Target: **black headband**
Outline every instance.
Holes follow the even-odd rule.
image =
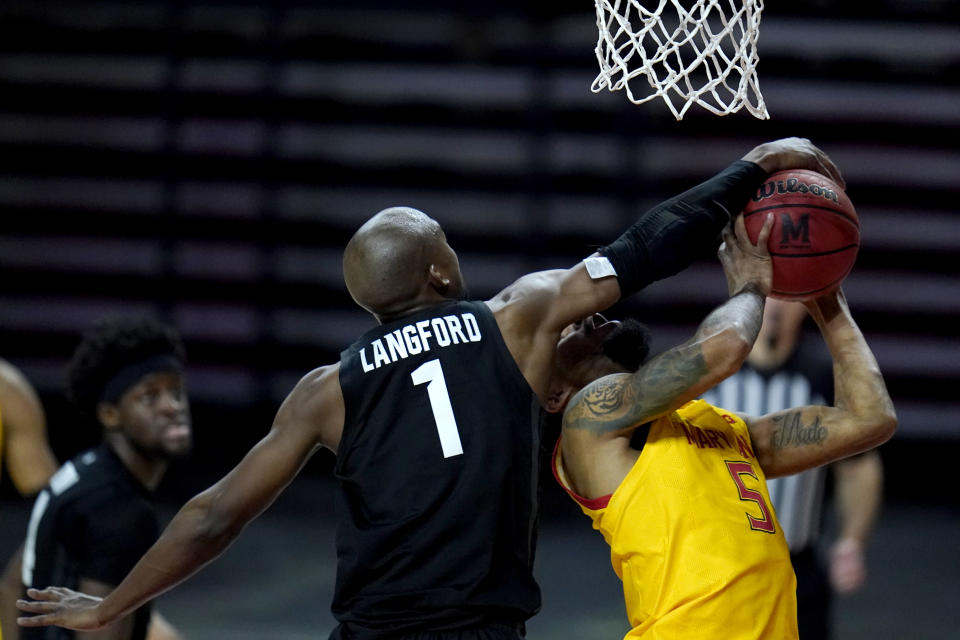
[[[148,374],[167,371],[181,373],[183,369],[183,363],[174,356],[169,354],[160,354],[128,365],[118,370],[105,384],[100,395],[100,402],[115,403],[128,389],[136,384],[142,378]]]

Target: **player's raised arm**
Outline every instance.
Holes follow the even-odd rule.
[[[807,308],[817,323],[832,355],[834,363],[835,407],[809,406],[773,413],[758,418],[746,417],[755,451],[767,477],[787,475],[830,462],[873,448],[889,439],[895,431],[897,422],[894,408],[875,358],[851,314],[842,291],[838,290],[806,303]]]
[[[726,224],[738,214],[770,173],[789,168],[804,168],[819,171],[843,183],[839,171],[829,158],[807,139],[787,138],[759,145],[712,178],[648,210],[618,239],[570,269],[540,272],[522,278],[489,301],[508,340],[511,351],[526,373],[523,362],[530,352],[530,343],[541,339],[552,346],[559,331],[571,323],[608,308],[622,297],[640,290],[652,282],[671,276],[715,250],[718,236]],[[530,382],[537,389],[537,381]]]
[[[656,356],[633,373],[608,375],[592,382],[577,393],[569,403],[563,417],[563,437],[561,442],[564,464],[569,479],[580,495],[589,497],[612,494],[632,465],[636,455],[629,446],[630,436],[635,428],[683,405],[736,371],[750,352],[762,322],[764,303],[771,285],[772,273],[767,243],[773,220],[770,216],[759,233],[757,244],[750,243],[741,217],[737,219],[736,233],[729,229],[724,233],[724,242],[719,253],[727,276],[730,299],[715,309],[704,319],[691,339]]]
[[[39,615],[18,618],[18,624],[28,627],[55,625],[82,631],[100,629],[130,613],[144,603],[180,583],[221,554],[250,522],[266,509],[297,474],[313,452],[321,445],[336,450],[343,423],[343,402],[338,379],[338,365],[318,369],[304,377],[280,407],[271,430],[231,472],[213,486],[191,499],[177,514],[163,533],[116,589],[103,599],[57,587],[28,591],[29,600],[19,600],[17,606],[22,611]]]
[[[759,145],[737,161],[710,179],[664,202],[643,214],[637,222],[614,242],[600,249],[599,253],[610,261],[616,272],[623,295],[638,291],[650,283],[673,275],[684,269],[694,261],[708,255],[715,249],[717,237],[726,224],[739,214],[770,173],[790,168],[811,169],[832,177],[843,185],[839,170],[829,158],[808,140],[801,138],[786,138]]]
[[[564,429],[586,429],[595,434],[615,435],[676,409],[736,371],[751,349],[761,324],[765,297],[769,291],[772,275],[769,255],[766,245],[773,221],[771,216],[760,231],[756,245],[749,242],[741,216],[737,219],[736,232],[728,228],[724,234],[724,243],[719,252],[728,281],[728,287],[731,298],[713,311],[703,320],[692,338],[652,359],[633,374],[609,377],[596,381],[577,394],[564,415]],[[607,402],[597,404],[597,396],[607,396],[612,387],[619,388],[624,400],[614,411]]]

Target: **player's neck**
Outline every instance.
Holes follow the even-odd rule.
[[[392,309],[384,313],[373,313],[379,324],[386,324],[395,321],[424,309],[429,308],[447,302],[455,301],[454,299],[436,295],[432,295],[428,297],[419,298],[406,305]]]
[[[130,472],[148,491],[153,492],[157,487],[167,469],[167,461],[146,455],[132,444],[127,438],[119,434],[107,434],[106,439],[108,444],[124,465]]]

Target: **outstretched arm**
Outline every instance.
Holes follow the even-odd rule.
[[[28,627],[56,625],[78,630],[97,630],[122,618],[146,602],[180,583],[221,554],[250,522],[269,506],[296,475],[319,445],[336,450],[342,428],[344,412],[338,377],[338,365],[315,370],[301,381],[281,406],[271,430],[228,475],[213,486],[190,500],[177,514],[155,544],[151,547],[114,591],[102,599],[56,587],[27,591],[33,601],[17,601],[19,610],[40,615],[19,618],[17,623]]]
[[[873,448],[889,439],[895,431],[897,421],[894,408],[875,358],[851,315],[840,289],[805,304],[819,327],[833,358],[835,407],[811,406],[791,409],[756,418],[746,417],[755,451],[767,477],[789,475]]]
[[[129,640],[133,637],[135,620],[134,616],[128,616],[114,622],[109,625],[94,631],[83,632],[76,634],[76,640]],[[101,598],[109,594],[115,586],[100,581],[82,577],[78,582],[78,590],[89,595]]]
[[[838,169],[826,155],[805,138],[787,138],[758,145],[742,158],[712,178],[681,194],[664,202],[647,212],[615,242],[600,249],[600,253],[608,258],[615,268],[623,295],[638,291],[650,283],[675,274],[709,253],[716,245],[716,238],[725,225],[739,214],[770,173],[785,169],[810,169],[827,175],[843,183]]]
[[[765,298],[770,289],[772,273],[766,246],[773,220],[769,215],[755,245],[751,245],[746,235],[742,218],[738,218],[736,234],[726,230],[720,253],[727,277],[731,298],[708,315],[690,340],[659,355],[632,374],[616,374],[600,378],[578,392],[568,406],[563,419],[562,449],[564,469],[578,495],[593,498],[612,493],[632,466],[637,454],[629,447],[629,437],[636,427],[676,409],[736,371],[749,353],[761,326]]]
[[[770,173],[787,168],[803,168],[817,170],[841,182],[839,171],[826,155],[806,139],[788,138],[759,145],[729,167],[712,178],[648,210],[616,241],[600,249],[598,253],[570,269],[540,272],[522,278],[489,301],[508,346],[530,384],[543,400],[546,394],[553,349],[560,333],[567,325],[608,308],[622,297],[638,291],[650,283],[675,274],[715,249],[717,237],[730,220],[738,214]]]

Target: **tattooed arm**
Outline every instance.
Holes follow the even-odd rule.
[[[726,228],[718,255],[724,269],[731,298],[708,315],[690,340],[655,357],[633,374],[620,373],[599,378],[577,392],[567,406],[563,419],[562,456],[564,469],[574,489],[583,497],[593,498],[613,493],[639,455],[629,444],[633,429],[683,405],[737,370],[750,351],[761,326],[765,298],[771,287],[772,273],[767,243],[773,220],[769,215],[754,245],[749,241],[741,215],[733,228]]]
[[[612,493],[632,466],[638,454],[629,444],[633,429],[685,404],[736,371],[749,353],[761,326],[765,297],[770,292],[772,273],[767,243],[773,220],[769,215],[754,244],[750,243],[741,215],[733,228],[726,228],[718,255],[724,269],[731,298],[708,315],[690,340],[655,357],[633,374],[619,373],[600,378],[578,391],[567,406],[563,419],[562,451],[563,467],[574,489],[583,497],[594,498]]]
[[[843,292],[838,290],[806,304],[817,323],[833,357],[835,407],[811,406],[787,410],[756,418],[746,418],[756,454],[767,477],[787,475],[843,458],[877,446],[891,437],[895,430],[897,421],[894,408],[875,358],[850,313]]]
[[[600,378],[579,391],[569,403],[563,419],[562,451],[565,471],[573,487],[582,497],[593,498],[612,493],[632,466],[637,454],[628,444],[635,428],[683,405],[737,370],[749,352],[760,326],[765,297],[758,287],[750,285],[708,315],[692,339],[655,357],[633,374],[619,373]]]
[[[770,289],[772,274],[766,244],[773,218],[769,216],[755,244],[750,243],[740,216],[734,229],[726,229],[719,256],[727,278],[731,298],[708,315],[690,340],[659,355],[631,374],[621,373],[599,378],[578,391],[567,406],[563,419],[562,456],[564,469],[574,489],[583,497],[593,498],[612,493],[629,470],[638,455],[628,444],[635,428],[683,405],[737,370],[751,349],[760,328],[765,298]]]

